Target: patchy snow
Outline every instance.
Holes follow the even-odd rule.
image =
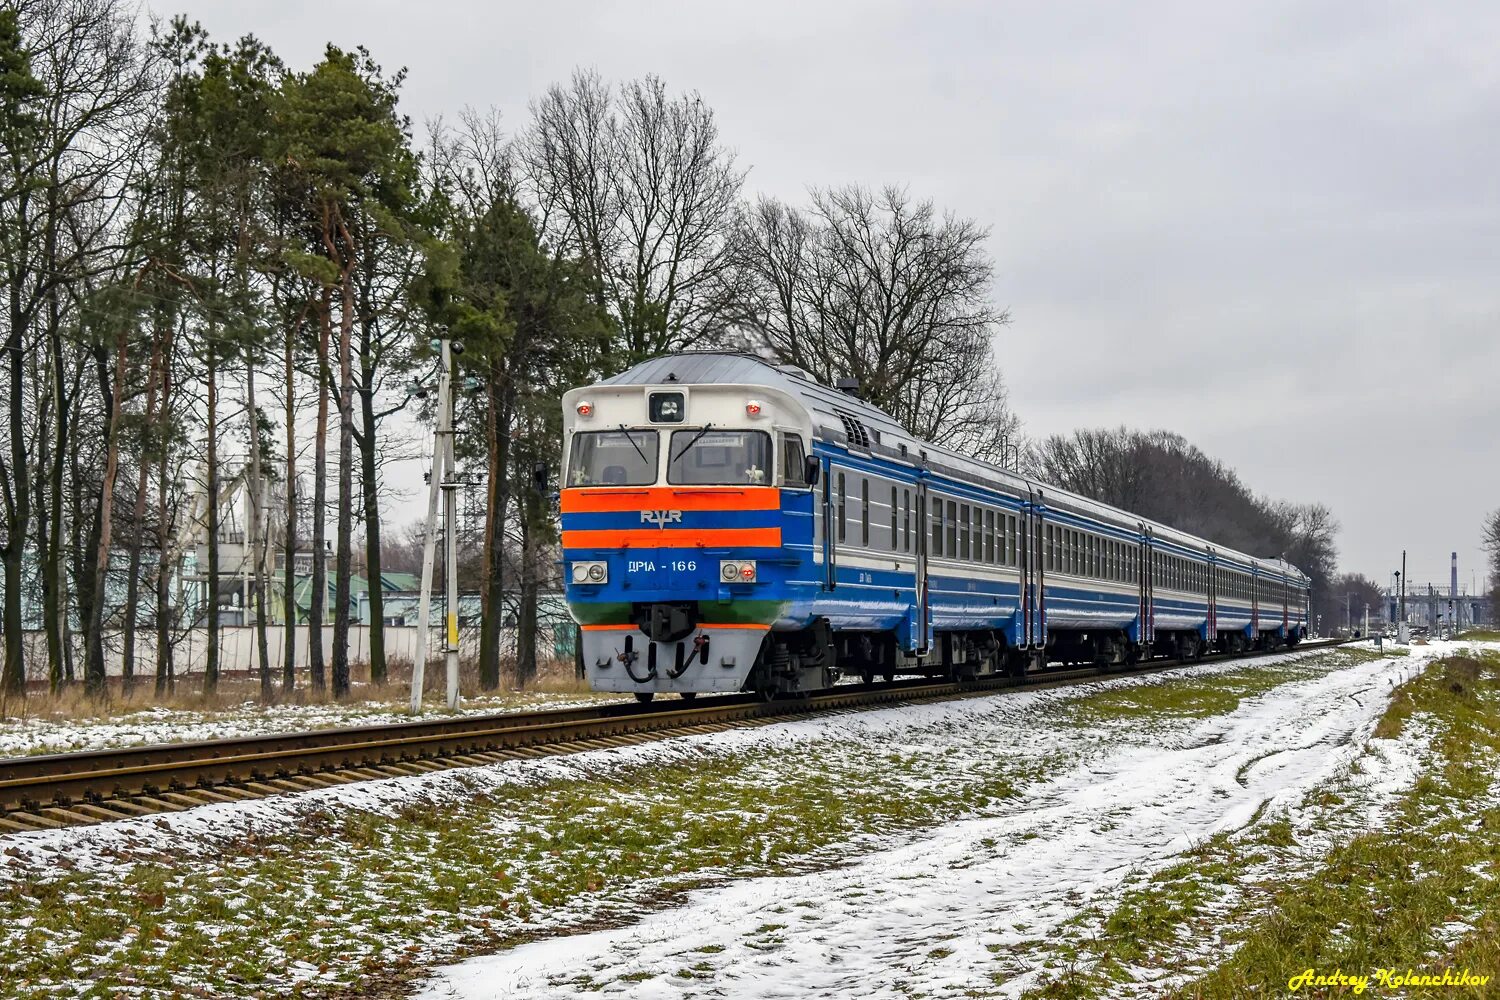
[[[536,942],[441,969],[422,995],[429,998],[508,998],[582,996],[598,990],[644,997],[688,996],[707,992],[749,997],[804,995],[847,997],[963,996],[973,991],[1015,996],[1039,981],[1036,968],[996,983],[996,953],[1051,934],[1093,899],[1116,891],[1128,874],[1158,870],[1210,836],[1244,827],[1262,810],[1294,809],[1306,793],[1361,761],[1372,796],[1391,795],[1412,780],[1416,767],[1402,750],[1360,757],[1392,686],[1450,647],[1436,642],[1412,657],[1361,663],[1244,700],[1231,712],[1153,730],[1153,740],[1124,739],[1000,807],[998,815],[943,826],[838,868],[795,876],[751,879],[693,892],[679,907],[646,915],[631,926]],[[1055,731],[1017,732],[1019,747],[1055,740]],[[974,702],[924,708],[962,714]],[[887,712],[856,717],[867,728]],[[1109,683],[1125,686],[1158,678],[1134,678]],[[761,729],[743,738],[779,738]],[[1047,692],[1010,697],[1040,701]]]
[[[633,746],[539,759],[518,759],[498,764],[362,782],[95,825],[31,833],[0,834],[0,853],[13,859],[65,855],[82,870],[118,865],[117,852],[132,851],[190,856],[212,852],[214,845],[230,839],[277,832],[312,814],[338,810],[362,810],[390,816],[411,805],[467,800],[498,786],[601,777],[619,768],[776,746],[790,748],[822,739],[885,751],[902,735],[940,727],[961,738],[967,727],[985,722],[1005,731],[1007,759],[1041,759],[1097,746],[1109,731],[1048,728],[1057,704],[1103,690],[1169,683],[1180,676],[1204,677],[1244,670],[1249,663],[1230,660],[1150,674],[1113,678],[1081,687],[1003,692],[994,696],[872,710],[714,733],[667,738]],[[1253,664],[1263,667],[1316,657],[1327,651],[1303,651],[1260,658]],[[972,751],[959,738],[951,752]]]
[[[1182,781],[1232,782],[1224,823],[1253,796],[1284,783],[1288,802],[1309,782],[1283,773],[1302,766],[1298,750],[1255,734],[1293,721],[1304,738],[1319,734],[1302,716],[1359,703],[1362,727],[1386,702],[1379,678],[1414,674],[1417,660],[1350,665],[1341,654],[1309,650],[1246,662],[1216,663],[1071,687],[836,715],[578,754],[369,782],[84,828],[0,837],[0,889],[62,881],[93,898],[95,886],[165,882],[171,921],[155,948],[201,934],[238,953],[253,969],[276,970],[262,983],[276,993],[303,979],[321,988],[356,988],[367,962],[432,965],[485,943],[640,921],[620,933],[628,940],[677,915],[685,948],[711,950],[673,955],[664,940],[612,961],[606,935],[569,937],[597,968],[562,966],[578,983],[648,995],[664,980],[689,991],[722,966],[725,983],[766,996],[780,983],[799,996],[806,963],[821,976],[869,944],[842,928],[827,938],[824,924],[859,925],[885,950],[871,964],[906,963],[913,988],[964,981],[948,972],[952,962],[970,979],[1002,968],[988,948],[1037,934],[1104,894],[1212,829],[1211,816],[1184,807]],[[624,800],[671,804],[673,817],[722,817],[724,804],[672,799],[655,764],[701,763],[711,768],[733,762],[736,787],[776,790],[809,771],[847,783],[879,772],[908,804],[936,794],[955,809],[884,830],[851,826],[772,864],[751,847],[739,861],[673,861],[671,833],[657,850],[662,862],[627,877],[557,894],[558,872],[607,860],[574,850],[505,853],[526,835],[569,827],[574,842],[589,829],[566,811],[577,782],[604,782]],[[124,974],[115,964],[135,932],[103,933],[55,919],[41,933],[0,935],[0,947],[69,946],[79,953],[59,991],[99,975]],[[1237,712],[1200,721],[1183,716],[1224,710],[1233,700],[1158,709],[1156,691],[1137,704],[1137,689],[1226,674],[1216,694],[1246,690],[1246,678],[1270,666],[1254,690],[1280,683],[1269,698],[1245,698]],[[1003,865],[1055,864],[1066,879],[1029,928],[1009,923],[1009,886],[1000,886],[988,911],[988,886],[1011,877]],[[551,893],[531,893],[530,913],[487,895],[465,905],[437,904],[444,874],[462,870],[468,885],[496,877],[483,858],[502,858],[512,900],[534,882]],[[480,825],[475,857],[437,862],[443,826],[389,838],[412,811]],[[253,881],[258,848],[287,833],[298,860],[296,874]],[[358,828],[367,813],[399,819],[372,823],[348,845],[337,836],[298,844],[347,814]],[[1024,798],[975,800],[969,791],[997,773],[1026,791]],[[729,885],[693,894],[686,906],[638,921],[687,882]],[[1117,837],[1125,844],[1113,871],[1075,842]],[[382,858],[398,841],[417,866],[396,882]],[[470,994],[460,965],[431,986],[434,996]],[[822,935],[833,958],[821,963],[810,950],[783,954],[782,936],[809,947]],[[185,986],[213,978],[194,958],[171,979]],[[570,990],[522,968],[531,996]],[[1138,771],[1160,787],[1157,802],[1130,793]],[[769,791],[766,810],[747,807],[749,825],[777,813]],[[133,901],[116,898],[114,916],[129,924]],[[893,964],[882,989],[900,990],[901,968]],[[1069,813],[1082,810],[1093,827],[1069,825]],[[193,897],[217,901],[215,911],[185,905]],[[297,899],[295,920],[272,900]],[[822,873],[767,879],[767,871]],[[517,812],[505,803],[520,796],[532,805]],[[1149,817],[1130,812],[1157,809],[1154,841]],[[761,976],[746,966],[781,962]],[[981,818],[939,826],[957,813]],[[1039,842],[1060,844],[1054,854],[1039,853]],[[1286,703],[1312,699],[1300,715]],[[292,948],[298,934],[316,948]],[[1335,747],[1344,729],[1324,734]],[[1237,756],[1222,750],[1243,740]]]

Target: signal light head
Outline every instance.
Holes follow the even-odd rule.
[[[721,562],[721,580],[727,583],[751,583],[756,582],[758,574],[756,560],[726,560]]]
[[[575,584],[599,584],[607,581],[607,564],[602,561],[581,561],[572,563],[570,570],[571,581]]]

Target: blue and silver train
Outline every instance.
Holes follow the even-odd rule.
[[[871,680],[913,673],[965,678],[1042,669],[1050,663],[1093,663],[1102,669],[1158,656],[1191,659],[1212,651],[1235,652],[1295,645],[1308,633],[1309,580],[1282,560],[1258,559],[912,437],[887,414],[854,396],[753,356],[705,352],[664,356],[565,395],[561,538],[567,601],[581,629],[580,658],[592,688],[633,693],[644,702],[660,692],[757,692],[765,696],[826,688],[845,675]]]

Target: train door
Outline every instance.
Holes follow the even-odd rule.
[[[1023,513],[1025,548],[1020,585],[1022,608],[1022,640],[1026,646],[1037,649],[1044,649],[1046,644],[1045,593],[1044,503],[1042,493],[1028,483]]]
[[[821,536],[822,559],[824,570],[823,588],[831,593],[836,587],[836,547],[834,543],[834,529],[835,511],[833,505],[834,478],[832,460],[824,457],[822,471]]]
[[[1217,569],[1214,550],[1210,547],[1207,551],[1208,560],[1206,589],[1207,611],[1206,643],[1212,646],[1217,640]]]
[[[1036,591],[1035,604],[1034,644],[1038,650],[1046,650],[1049,637],[1049,630],[1047,616],[1046,563],[1043,543],[1046,507],[1043,492],[1038,489],[1035,494],[1037,511],[1034,527],[1037,557],[1035,561],[1036,573],[1035,587]]]
[[[1032,642],[1032,598],[1031,591],[1035,545],[1033,539],[1031,495],[1029,487],[1017,510],[1017,579],[1020,622],[1017,645],[1024,649],[1029,648]]]
[[[916,607],[915,638],[917,655],[926,655],[931,645],[931,622],[928,560],[929,548],[927,511],[929,502],[926,480],[919,475],[916,487],[916,528],[917,538],[916,561]]]
[[[1283,639],[1290,639],[1289,602],[1289,579],[1284,574],[1281,581],[1282,585],[1282,615]]]
[[[1251,579],[1251,642],[1257,642],[1260,634],[1259,619],[1259,611],[1262,581],[1257,570],[1252,570]]]
[[[1151,530],[1143,525],[1139,525],[1140,539],[1138,544],[1139,586],[1140,609],[1139,614],[1139,643],[1149,656],[1149,649],[1155,638],[1154,611],[1154,554],[1151,543]]]

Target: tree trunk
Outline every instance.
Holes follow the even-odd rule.
[[[10,441],[6,544],[3,550],[5,582],[3,619],[4,661],[0,671],[0,693],[25,697],[25,677],[21,591],[25,538],[30,526],[30,473],[26,451],[24,377],[25,366],[23,334],[27,324],[21,304],[21,288],[18,280],[11,280],[9,291],[9,324],[6,348],[8,359],[8,426]],[[25,227],[18,227],[23,241]]]
[[[119,427],[122,414],[127,347],[127,337],[121,333],[117,340],[113,385],[106,379],[101,356],[101,389],[108,408],[105,462],[99,498],[98,529],[99,542],[94,551],[92,602],[86,635],[87,658],[86,665],[86,688],[91,696],[98,698],[106,694],[106,674],[103,651],[104,608],[107,602],[107,586],[113,531],[114,494],[119,462]]]
[[[51,462],[46,466],[50,474],[50,494],[48,498],[48,539],[42,559],[44,623],[49,664],[49,678],[56,678],[54,690],[60,688],[63,681],[72,682],[71,651],[66,639],[68,624],[66,593],[67,585],[64,557],[64,494],[65,464],[69,448],[72,401],[69,397],[64,378],[64,359],[60,325],[48,332],[52,359],[56,416]]]
[[[296,583],[295,564],[298,537],[297,524],[298,509],[296,458],[295,352],[295,338],[296,324],[290,324],[286,330],[285,347],[286,409],[286,509],[285,564],[283,570],[285,633],[282,685],[283,692],[290,693],[295,689],[297,609],[295,598]]]
[[[58,418],[53,414],[61,388],[61,377],[54,377],[49,392],[49,403],[44,405],[38,438],[37,468],[40,474],[33,479],[35,492],[37,571],[42,591],[44,630],[46,641],[49,689],[54,696],[62,690],[64,682],[61,624],[60,569],[60,537],[54,537],[53,505],[47,493],[47,485],[52,476],[53,463],[48,432]],[[61,468],[60,461],[57,467],[59,477]]]
[[[317,369],[318,397],[314,461],[314,489],[312,519],[312,559],[308,622],[308,638],[311,680],[314,690],[320,692],[327,688],[322,640],[323,610],[327,593],[326,567],[323,557],[325,548],[324,511],[326,500],[326,444],[328,417],[327,385],[329,377],[328,351],[331,332],[331,292],[326,286],[323,291],[319,318],[320,326]]]
[[[527,493],[523,493],[518,504],[521,513],[520,524],[522,549],[517,624],[516,681],[518,687],[526,687],[535,679],[537,672],[537,647],[538,615],[537,602],[539,582],[536,566],[540,532],[535,520],[535,505]]]
[[[375,684],[385,684],[387,677],[387,666],[384,645],[383,621],[384,617],[381,548],[382,542],[378,492],[377,447],[373,401],[373,390],[361,392],[362,417],[366,430],[361,441],[362,475],[362,488],[366,519],[366,553],[370,617],[369,630],[370,681]]]
[[[51,543],[52,526],[49,514],[50,505],[45,494],[45,476],[38,475],[34,480],[35,490],[37,573],[41,587],[44,617],[61,616],[61,601],[58,593],[56,575],[53,568],[55,550]],[[63,688],[64,678],[60,628],[44,628],[46,639],[49,691],[56,696]],[[47,469],[51,460],[45,432],[39,435],[37,464],[39,470]]]
[[[264,528],[262,519],[263,497],[260,456],[259,415],[255,400],[255,364],[247,359],[246,370],[247,405],[250,427],[249,453],[250,457],[249,483],[247,491],[249,510],[247,521],[249,535],[246,540],[246,547],[253,562],[252,599],[256,616],[255,633],[260,692],[263,701],[270,702],[273,690],[269,661],[266,619],[266,589],[265,554],[268,550],[263,542]]]
[[[137,471],[136,493],[133,503],[130,541],[128,545],[127,562],[126,596],[122,629],[122,689],[127,694],[133,689],[135,677],[136,641],[140,592],[139,580],[142,549],[142,531],[150,466],[143,453]]]
[[[383,592],[381,562],[381,534],[378,504],[378,485],[373,386],[364,386],[360,393],[364,432],[359,441],[362,465],[362,491],[366,525],[366,552],[370,617],[369,632],[370,679],[372,684],[384,684],[388,675],[383,640]]]
[[[146,504],[152,449],[156,405],[164,335],[158,327],[152,343],[152,351],[148,372],[147,398],[137,474],[136,491],[133,503],[131,534],[128,552],[127,585],[122,642],[122,686],[126,694],[133,688],[135,674],[136,639],[140,590],[140,572]]]
[[[334,696],[339,699],[348,695],[350,683],[349,642],[352,557],[352,483],[353,465],[352,444],[353,424],[352,333],[354,305],[350,272],[346,268],[342,284],[340,333],[338,346],[339,368],[339,436],[337,541],[332,675]]]
[[[95,680],[90,676],[96,656],[96,648],[93,639],[99,633],[92,626],[96,610],[101,608],[104,600],[95,570],[97,555],[101,547],[103,522],[102,513],[97,506],[100,496],[95,494],[95,516],[86,519],[82,504],[82,475],[75,472],[74,494],[79,497],[72,526],[71,553],[72,570],[77,589],[77,617],[83,628],[83,664],[86,684],[93,685]],[[102,643],[97,649],[100,681],[102,687]],[[65,650],[71,655],[71,636],[65,639]],[[89,524],[87,536],[80,530],[85,519]]]
[[[503,578],[504,527],[508,503],[509,413],[504,401],[506,394],[501,385],[504,376],[492,373],[490,381],[487,445],[490,479],[487,508],[489,538],[486,552],[485,611],[481,619],[479,683],[483,690],[493,690],[499,687],[500,625],[504,607]]]
[[[207,537],[207,557],[205,570],[207,602],[207,641],[204,691],[209,694],[216,690],[219,678],[219,617],[218,594],[219,560],[218,538],[220,525],[218,496],[219,486],[216,443],[217,425],[216,347],[212,328],[206,354],[207,435],[205,480],[207,511],[206,529]]]
[[[169,505],[169,466],[171,450],[164,432],[157,456],[157,525],[155,538],[157,546],[157,562],[155,580],[155,693],[162,695],[175,688],[174,664],[171,636],[170,564],[169,551],[172,545],[171,528],[168,517]],[[169,321],[164,327],[161,410],[163,422],[167,421],[171,414],[172,370],[172,326]]]
[[[155,578],[155,691],[157,695],[163,695],[175,688],[170,625],[170,567],[168,552],[171,541],[169,533],[168,512],[169,483],[168,476],[169,450],[163,446],[157,460],[157,522],[156,539],[158,555]],[[164,372],[164,400],[170,375]]]

